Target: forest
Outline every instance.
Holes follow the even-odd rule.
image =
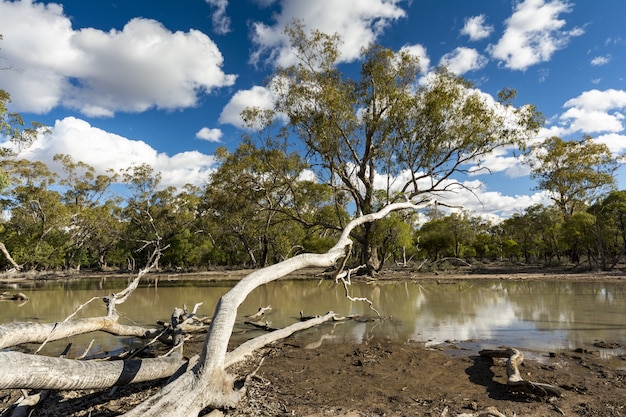
[[[347,196],[338,193],[329,185],[300,179],[306,166],[299,156],[278,150],[263,150],[246,141],[234,152],[220,151],[221,164],[201,188],[188,185],[182,190],[160,187],[160,174],[147,165],[132,166],[120,173],[96,174],[93,168],[66,155],[57,155],[53,158],[62,168],[61,176],[41,162],[5,159],[2,164],[10,182],[2,196],[3,218],[0,231],[0,238],[21,270],[135,270],[146,263],[156,241],[163,250],[159,266],[167,270],[200,271],[216,267],[257,268],[276,263],[302,252],[323,252],[332,247],[350,216]],[[610,269],[623,260],[626,253],[626,191],[612,190],[587,204],[584,198],[574,195],[561,195],[566,204],[538,205],[496,223],[464,211],[447,212],[445,207],[432,206],[421,212],[396,212],[377,223],[373,239],[381,265],[431,264],[446,258],[458,258],[470,262],[492,260],[550,265],[581,264],[594,268]],[[386,203],[386,195],[381,192],[374,201],[379,209]],[[126,185],[123,194],[112,191],[118,181]],[[14,268],[8,259],[2,258],[2,269]],[[561,178],[570,182],[568,190],[575,190],[575,179]],[[357,244],[354,248],[357,260],[362,247]],[[549,190],[552,185],[546,181],[544,187]],[[557,173],[546,172],[551,178]]]

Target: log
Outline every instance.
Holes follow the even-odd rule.
[[[182,366],[187,365],[180,355],[169,357],[121,361],[83,361],[26,354],[18,352],[3,352],[0,356],[0,389],[16,388],[33,389],[68,390],[99,389],[125,385],[138,382],[157,380],[171,376]]]
[[[227,346],[237,317],[237,310],[241,304],[253,290],[262,285],[274,281],[303,268],[315,267],[326,268],[336,265],[341,260],[343,266],[352,249],[351,232],[360,225],[381,219],[393,211],[407,209],[419,209],[431,203],[425,203],[418,205],[408,202],[390,204],[376,213],[368,214],[357,218],[348,223],[337,242],[328,252],[320,254],[300,254],[274,265],[260,269],[246,276],[219,300],[205,341],[198,365],[169,384],[160,392],[124,415],[130,417],[150,415],[166,415],[170,417],[188,417],[197,416],[205,408],[224,408],[235,407],[245,393],[245,387],[237,392],[233,388],[233,378],[226,373]],[[260,337],[275,335],[274,331]]]
[[[102,317],[88,318],[56,323],[13,322],[0,326],[0,349],[27,343],[40,343],[58,340],[77,335],[97,331],[101,331],[120,336],[132,336],[142,338],[150,338],[155,336],[161,331],[157,329],[148,329],[138,326],[133,326],[118,324],[115,317],[102,316]]]
[[[519,390],[541,396],[554,396],[559,397],[562,395],[560,389],[553,385],[528,381],[523,379],[519,370],[519,367],[524,360],[522,352],[514,348],[508,348],[496,350],[482,350],[478,353],[482,356],[493,358],[507,358],[506,366],[507,374],[507,385],[514,390]]]

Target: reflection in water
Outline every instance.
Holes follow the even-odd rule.
[[[372,320],[376,315],[365,303],[348,301],[344,295],[343,288],[329,281],[299,281],[276,281],[255,290],[241,307],[239,313],[241,318],[255,313],[259,307],[272,305],[272,312],[264,318],[274,327],[283,327],[298,320],[300,311],[307,315],[323,314],[331,310],[342,316],[358,314],[361,320],[335,323],[309,330],[297,336],[305,344],[341,342],[361,343],[375,336],[418,341],[475,341],[486,347],[505,345],[545,351],[563,348],[587,347],[595,341],[626,344],[626,284],[604,283],[511,281],[464,281],[441,285],[434,283],[355,283],[351,288],[353,297],[368,297],[386,320]],[[122,323],[135,323],[151,327],[158,320],[167,320],[175,307],[203,302],[197,314],[210,316],[219,299],[234,283],[177,283],[175,287],[141,288],[136,290],[128,301],[119,307]],[[31,300],[23,305],[10,302],[3,303],[0,313],[0,322],[21,321],[51,322],[64,320],[81,304],[95,296],[103,296],[124,286],[123,282],[109,280],[59,284],[53,286],[23,291]],[[100,351],[115,351],[133,343],[132,338],[119,338],[98,334],[74,338],[73,342],[85,345],[95,337]],[[82,310],[76,317],[86,317],[106,314],[101,300],[96,300]],[[247,338],[259,333],[240,325],[233,332]]]

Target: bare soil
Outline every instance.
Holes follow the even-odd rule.
[[[363,344],[322,343],[318,348],[307,349],[292,338],[259,351],[257,356],[231,370],[242,377],[256,371],[248,386],[248,395],[236,410],[221,410],[226,416],[341,416],[345,417],[386,416],[479,416],[495,410],[506,416],[626,416],[626,358],[623,347],[605,341],[597,343],[597,349],[550,352],[524,352],[527,358],[521,368],[523,379],[554,385],[563,391],[558,399],[509,390],[504,360],[481,357],[477,352],[452,343],[431,347],[418,343],[403,343],[382,339],[373,339]],[[162,387],[163,381],[98,392],[53,392],[32,411],[31,416],[111,417],[120,415]],[[622,274],[575,272],[556,274],[544,271],[473,271],[469,273],[410,274],[396,271],[385,274],[379,279],[438,280],[477,279],[527,279],[622,280]],[[0,409],[7,408],[20,394],[18,390],[0,391]],[[201,336],[186,343],[186,354],[191,355],[200,349]],[[608,358],[599,353],[607,348],[619,353]]]

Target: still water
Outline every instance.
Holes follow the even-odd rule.
[[[587,348],[597,341],[626,345],[626,283],[541,282],[529,281],[461,281],[455,283],[440,285],[433,283],[354,283],[350,288],[352,297],[367,297],[385,319],[331,323],[295,336],[306,343],[323,338],[324,343],[341,342],[360,343],[374,336],[434,343],[448,341],[469,342],[484,349],[504,345],[545,352],[565,348]],[[271,305],[273,310],[265,319],[274,327],[282,327],[297,321],[301,310],[306,315],[323,314],[331,310],[340,315],[360,314],[363,319],[378,317],[365,303],[347,300],[342,286],[326,281],[276,281],[255,290],[238,311],[241,319],[256,312],[259,307]],[[173,308],[187,305],[191,311],[195,303],[202,302],[198,316],[211,316],[217,301],[232,286],[234,282],[206,283],[194,282],[159,283],[158,289],[152,286],[138,288],[127,302],[118,307],[121,323],[153,326],[156,320],[168,320]],[[124,287],[127,282],[110,280],[56,283],[34,288],[21,288],[30,299],[27,303],[5,302],[0,303],[0,323],[15,321],[55,322],[64,320],[82,304],[94,297],[101,297]],[[75,338],[75,354],[92,339],[96,338],[95,349],[101,352],[114,352],[134,343],[132,338],[121,338],[99,333]],[[74,318],[105,315],[102,300],[95,300],[83,308]],[[242,323],[235,328],[234,337],[241,339],[252,337],[260,331],[248,331]]]

